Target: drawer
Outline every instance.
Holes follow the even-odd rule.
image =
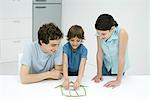
[[[32,17],[32,0],[1,0],[0,7],[0,18],[13,18],[24,17],[22,18],[27,17]]]
[[[4,37],[10,38],[25,37],[31,37],[32,35],[32,19],[26,18],[28,19],[10,19],[0,20],[0,38],[6,38]]]
[[[0,49],[1,47],[0,54],[0,59],[6,61],[4,60],[9,61],[7,60],[12,61],[10,60],[15,61],[16,61],[18,56],[18,54],[22,52],[23,44],[24,46],[25,41],[31,41],[31,39],[12,39],[6,40],[8,39],[4,40],[1,40],[0,43]]]

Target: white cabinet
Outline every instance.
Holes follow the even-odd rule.
[[[31,37],[32,25],[32,19],[30,18],[16,18],[14,19],[7,19],[3,20],[5,19],[0,19],[0,39],[11,38],[15,38],[19,37],[17,38],[24,37]]]
[[[9,18],[16,18],[20,17],[24,18],[27,17],[31,17],[32,13],[32,9],[31,11],[32,7],[32,0],[0,0],[0,18],[6,19]]]
[[[0,47],[1,49],[0,54],[1,58],[0,62],[6,62],[13,61],[17,61],[18,60],[17,56],[18,58],[18,54],[22,52],[22,47],[25,43],[27,41],[31,41],[31,39],[25,38],[27,39],[23,38],[18,38],[14,39],[8,39],[0,40]]]
[[[22,47],[25,41],[31,41],[32,39],[32,0],[0,0],[0,63],[17,61],[18,57],[18,54],[22,51]]]

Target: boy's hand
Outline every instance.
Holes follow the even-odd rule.
[[[115,80],[107,82],[104,86],[105,87],[110,88],[108,87],[114,88],[120,85],[121,83],[121,81],[119,80]]]
[[[75,90],[79,89],[80,85],[80,83],[77,79],[74,84],[74,88]]]
[[[63,75],[62,76],[62,71],[57,71],[59,70],[51,69],[53,70],[49,71],[48,75],[50,75],[48,77],[52,79],[61,79]]]
[[[95,75],[97,76],[93,77],[92,81],[96,82],[94,83],[100,83],[98,82],[102,81],[102,76],[100,75]]]
[[[65,80],[63,83],[63,87],[67,90],[69,89],[69,80]]]

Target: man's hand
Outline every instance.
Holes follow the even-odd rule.
[[[57,71],[59,70],[51,69],[53,70],[49,71],[48,75],[50,75],[48,77],[52,79],[61,79],[62,77],[62,71]]]
[[[102,76],[100,75],[95,75],[97,76],[93,77],[92,81],[96,82],[94,83],[100,83],[98,82],[102,81]]]

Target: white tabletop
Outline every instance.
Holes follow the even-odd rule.
[[[142,75],[144,76],[124,76],[121,86],[118,87],[114,89],[103,87],[104,84],[108,81],[109,81],[116,78],[114,77],[104,77],[104,81],[100,83],[95,83],[90,80],[93,77],[86,76],[85,75],[81,84],[88,86],[86,89],[87,91],[87,96],[81,97],[65,97],[61,95],[61,92],[59,88],[54,88],[59,85],[63,82],[63,78],[62,80],[46,80],[41,82],[30,84],[21,84],[20,81],[19,76],[1,75],[0,78],[0,100],[49,100],[54,99],[65,100],[70,99],[68,100],[78,99],[76,98],[83,100],[90,100],[96,98],[100,100],[144,100],[150,100],[150,95],[149,97],[150,91],[150,76]],[[75,81],[75,77],[71,77],[71,80]]]

